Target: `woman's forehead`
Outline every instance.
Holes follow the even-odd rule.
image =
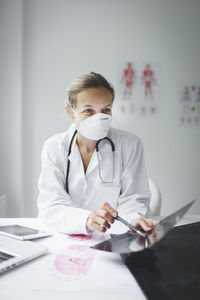
[[[95,106],[103,106],[112,105],[112,95],[108,89],[104,88],[89,88],[91,89],[87,89],[81,92],[77,95],[77,101],[76,105],[77,107],[90,106],[94,107]]]

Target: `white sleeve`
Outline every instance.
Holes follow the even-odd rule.
[[[41,171],[38,184],[39,191],[38,202],[39,216],[45,224],[57,231],[65,233],[72,234],[80,233],[87,234],[86,223],[88,216],[91,212],[87,210],[81,208],[77,208],[73,207],[72,202],[68,194],[65,190],[65,176],[64,167],[58,157],[58,153],[56,156],[55,149],[53,150],[48,143],[45,143],[42,151],[41,158]]]
[[[137,141],[134,140],[134,145],[129,143],[125,146],[124,151],[124,162],[123,171],[121,179],[121,190],[118,202],[118,212],[121,217],[125,219],[129,222],[135,218],[140,217],[150,217],[151,216],[149,205],[151,194],[148,183],[148,179],[145,166],[143,152],[143,146],[141,141],[137,137]]]

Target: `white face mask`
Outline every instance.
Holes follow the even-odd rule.
[[[102,113],[98,113],[94,115],[85,119],[80,122],[77,128],[78,132],[84,137],[91,140],[98,140],[103,138],[106,137],[109,130],[111,126],[112,118],[110,115]],[[71,105],[69,104],[70,107],[76,117],[78,118],[77,116],[77,112],[73,109]]]
[[[111,126],[112,117],[109,115],[102,113],[98,113],[81,121],[79,124],[77,129],[80,134],[84,137],[91,140],[98,140],[103,138],[108,135],[107,134]]]
[[[102,113],[98,113],[81,121],[78,126],[77,129],[80,134],[84,137],[91,140],[98,140],[104,138],[107,134],[111,126],[112,117],[109,115]],[[70,106],[71,108],[74,113],[75,116],[77,116],[77,114],[71,106],[70,104]]]

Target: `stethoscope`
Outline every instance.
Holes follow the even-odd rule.
[[[98,163],[99,176],[101,180],[102,183],[113,183],[114,177],[114,157],[115,147],[111,139],[107,137],[105,137],[99,140],[98,141],[95,147],[97,153]],[[113,157],[113,163],[112,178],[111,180],[107,180],[103,179],[103,177],[101,171],[100,165],[99,150],[99,144],[106,139],[110,144],[112,149]],[[77,133],[77,131],[76,129],[72,137],[69,145],[68,154],[67,159],[68,157],[67,163],[66,180],[66,192],[69,193],[68,178],[69,177],[70,165],[69,155],[71,154],[72,146],[74,139]]]

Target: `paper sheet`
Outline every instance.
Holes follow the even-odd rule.
[[[32,271],[32,275],[33,279],[30,288],[37,290],[53,290],[68,291],[72,292],[75,291],[111,293],[131,294],[139,299],[145,299],[141,290],[136,281],[122,261],[120,255],[113,253],[109,253],[89,248],[90,246],[95,244],[103,238],[94,236],[92,239],[81,235],[72,237],[62,235],[62,237],[54,237],[54,242],[50,244],[50,254],[43,258]],[[44,276],[37,276],[38,272],[42,273]]]

